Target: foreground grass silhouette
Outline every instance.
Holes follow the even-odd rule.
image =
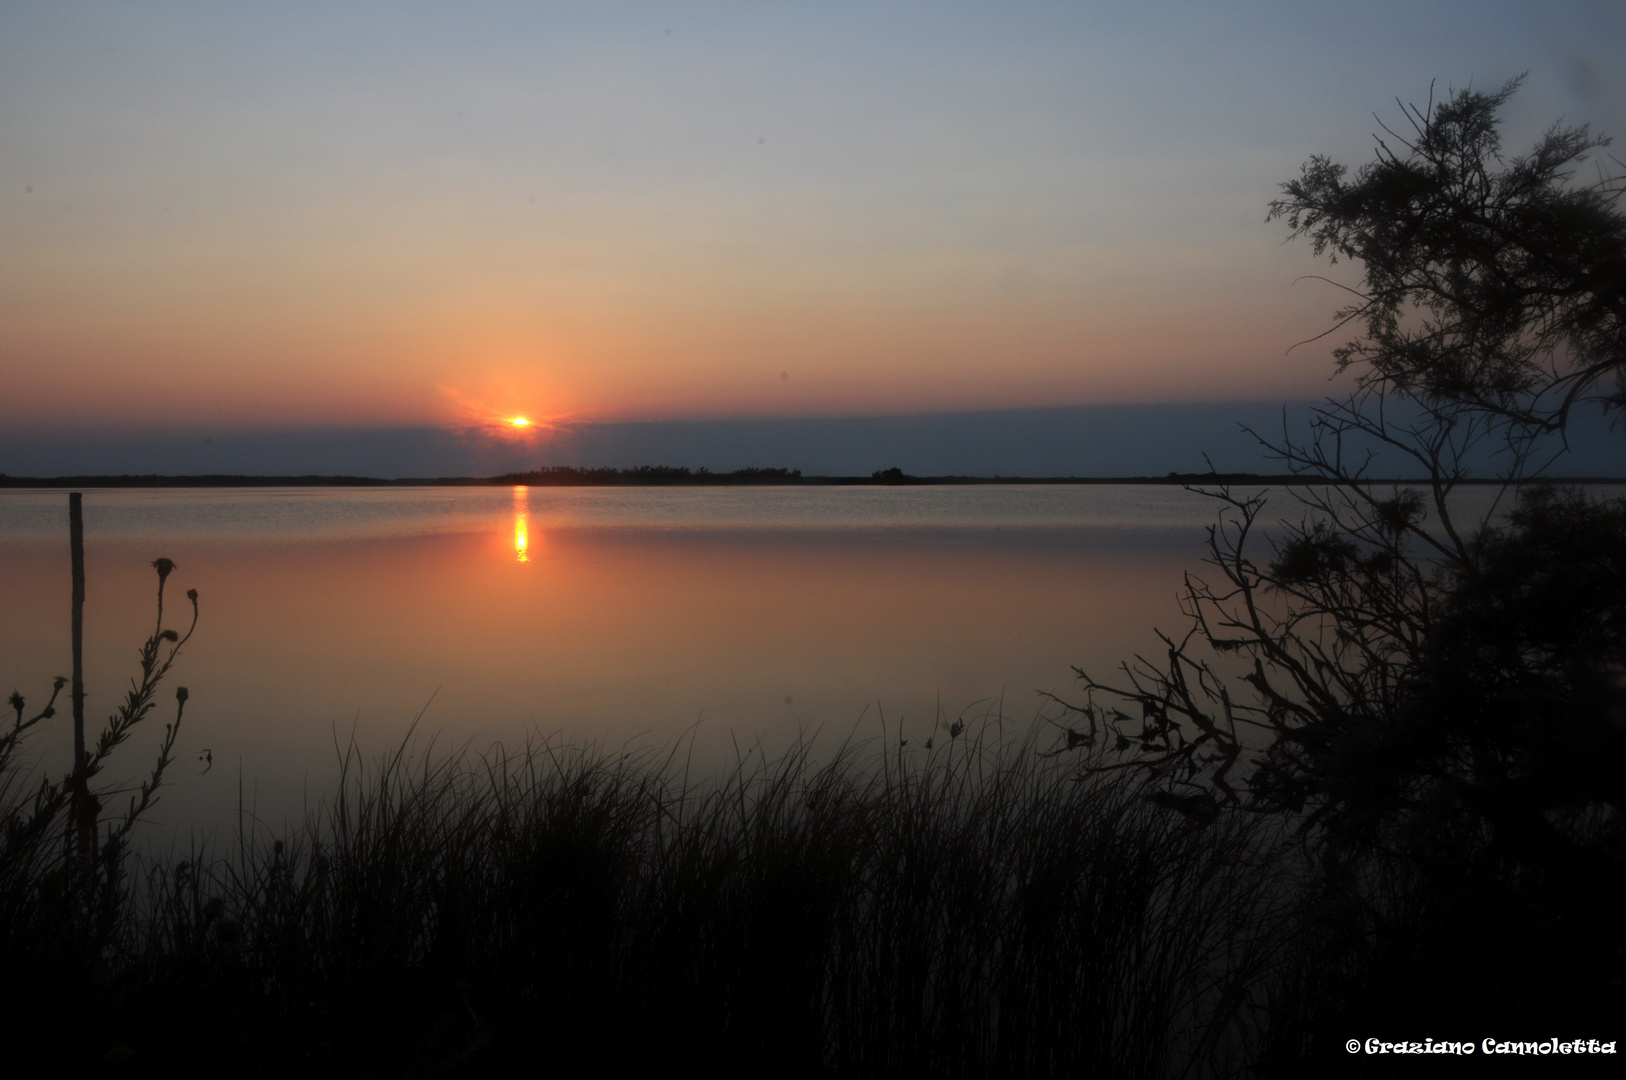
[[[513,1065],[533,1070],[585,1058],[664,1067],[691,1057],[708,1071],[840,1076],[1174,1075],[1250,1058],[1259,1002],[1246,992],[1279,964],[1281,913],[1291,898],[1284,844],[1260,823],[1235,819],[1201,830],[1146,804],[1125,782],[1090,782],[991,725],[931,751],[840,746],[820,759],[808,744],[715,781],[689,783],[673,758],[610,755],[553,741],[490,757],[398,753],[369,764],[352,745],[338,792],[293,836],[249,835],[224,859],[206,853],[148,864],[118,896],[116,918],[96,927],[64,919],[36,881],[7,881],[5,1011],[43,1044],[126,1073],[454,1075]]]

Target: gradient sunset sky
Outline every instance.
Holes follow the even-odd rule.
[[[1397,96],[1419,103],[1455,84],[1491,88],[1527,69],[1529,81],[1507,111],[1508,149],[1521,151],[1558,117],[1626,138],[1626,4],[1612,3],[699,4],[6,3],[0,10],[0,424],[10,428],[475,426],[519,414],[550,421],[849,415],[1126,402],[1304,399],[1326,392],[1329,343],[1286,349],[1327,327],[1339,295],[1297,276],[1326,269],[1264,212],[1278,185],[1317,151],[1355,165],[1370,159],[1375,117],[1399,123]]]

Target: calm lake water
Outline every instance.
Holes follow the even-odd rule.
[[[209,819],[244,792],[263,815],[284,815],[331,782],[336,738],[379,753],[399,743],[420,714],[419,735],[478,750],[550,734],[611,746],[665,746],[693,728],[701,754],[718,757],[755,744],[782,745],[800,731],[879,738],[882,722],[922,742],[938,722],[999,709],[1016,720],[1033,720],[1047,692],[1070,694],[1075,664],[1106,671],[1134,652],[1157,649],[1153,626],[1177,627],[1181,572],[1198,564],[1213,504],[1173,486],[1016,486],[892,488],[448,488],[87,491],[86,719],[104,718],[135,669],[136,648],[151,628],[157,555],[175,560],[170,610],[178,619],[187,587],[200,590],[202,619],[170,682],[191,689],[178,760],[160,815],[169,824]],[[0,691],[44,701],[51,676],[70,670],[66,493],[59,491],[0,491]],[[174,704],[166,687],[162,714],[122,754],[129,771],[149,761]],[[35,742],[44,764],[70,742],[67,708]]]

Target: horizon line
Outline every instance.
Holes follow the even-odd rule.
[[[1291,473],[1258,473],[1242,471],[1173,472],[1157,475],[1045,476],[913,475],[892,467],[865,475],[803,475],[801,470],[755,467],[717,473],[702,467],[644,465],[632,468],[558,466],[487,476],[403,477],[391,478],[338,474],[264,475],[245,474],[88,474],[35,477],[0,475],[0,489],[219,487],[376,487],[488,486],[595,487],[664,486],[875,486],[1034,485],[1120,485],[1261,484],[1269,486],[1348,486],[1351,482]],[[1547,476],[1518,478],[1464,477],[1454,483],[1466,485],[1626,484],[1626,476]],[[1362,477],[1354,484],[1429,484],[1428,477]]]

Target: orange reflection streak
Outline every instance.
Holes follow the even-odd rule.
[[[523,563],[529,561],[528,554],[529,541],[528,530],[528,488],[524,486],[515,486],[514,491],[515,518],[514,523],[514,545],[517,561]]]

